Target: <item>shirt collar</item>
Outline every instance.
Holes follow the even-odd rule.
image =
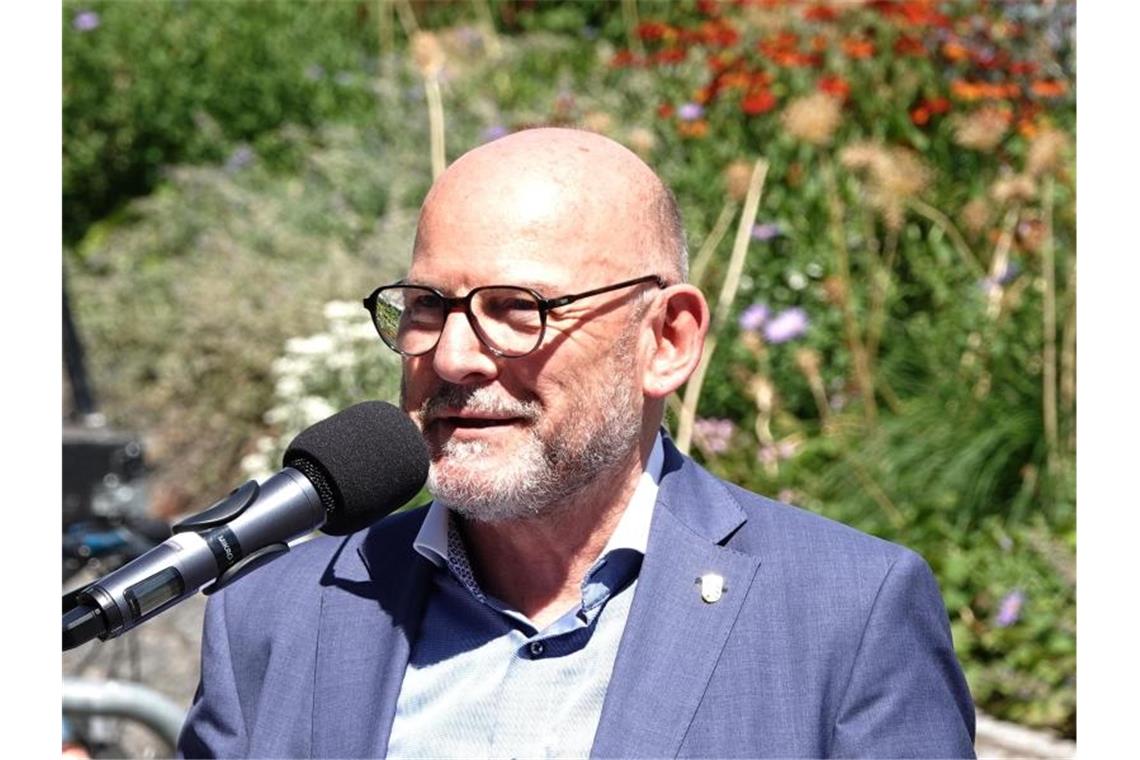
[[[617,526],[600,556],[604,557],[615,549],[631,549],[644,555],[648,542],[650,525],[657,496],[664,463],[664,452],[662,435],[659,430],[647,462],[630,501],[622,515]],[[413,544],[414,550],[441,568],[448,566],[450,511],[441,500],[433,500]]]

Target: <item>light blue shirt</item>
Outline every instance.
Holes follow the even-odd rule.
[[[589,755],[647,543],[664,457],[660,432],[635,492],[602,553],[583,579],[581,603],[541,630],[523,614],[481,590],[473,574],[462,541],[446,506],[437,501],[432,504],[413,546],[439,568],[404,677],[388,747],[389,757],[583,757]]]

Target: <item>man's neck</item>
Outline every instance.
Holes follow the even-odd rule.
[[[581,601],[581,582],[606,545],[618,524],[635,491],[652,446],[651,439],[648,446],[642,444],[612,472],[604,473],[588,486],[540,517],[490,523],[466,520],[461,525],[466,549],[482,589],[523,613],[541,629]]]

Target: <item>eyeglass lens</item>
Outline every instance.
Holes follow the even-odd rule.
[[[543,323],[539,302],[534,295],[525,289],[509,287],[478,288],[470,293],[470,314],[479,337],[492,349],[506,356],[526,354],[535,349],[541,340]],[[430,289],[417,286],[395,286],[382,290],[377,300],[375,318],[377,329],[388,344],[402,353],[416,355],[428,352],[436,345],[450,310],[449,302]]]

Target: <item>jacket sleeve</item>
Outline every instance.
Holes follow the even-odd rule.
[[[907,549],[886,573],[868,616],[838,713],[828,753],[831,757],[913,757],[974,758],[975,716],[971,696],[953,650],[948,618],[935,578],[924,560]]]
[[[200,681],[180,735],[177,749],[179,758],[229,758],[245,756],[248,742],[238,694],[225,613],[226,593],[221,593],[210,598],[206,607],[202,648]]]

